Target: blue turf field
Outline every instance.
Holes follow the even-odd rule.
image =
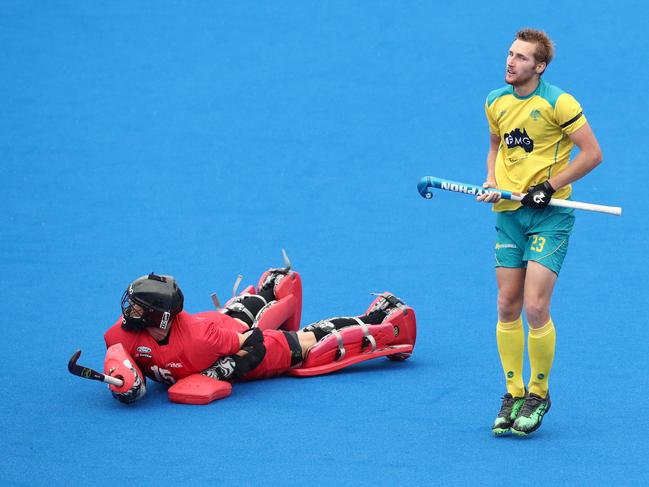
[[[45,2],[4,0],[0,5],[0,110],[0,283],[2,291],[0,485],[510,485],[647,485],[649,447],[646,285],[647,198],[642,185],[649,177],[646,153],[649,105],[644,93],[647,76],[646,2],[632,1],[487,3],[483,2]],[[432,202],[419,198],[415,183],[426,174],[481,183],[488,140],[483,104],[487,92],[503,84],[505,55],[514,32],[525,24],[546,29],[557,43],[557,56],[545,78],[579,99],[604,151],[605,163],[576,186],[574,199],[624,206],[623,218],[580,213],[553,303],[558,345],[551,386],[554,404],[539,433],[525,440],[491,437],[489,428],[504,388],[495,342],[495,280],[493,270],[493,214],[467,197],[439,192]],[[235,386],[232,397],[202,408],[170,404],[162,387],[152,384],[144,401],[128,409],[112,399],[103,385],[69,376],[65,364],[76,347],[84,350],[81,363],[101,369],[104,352],[102,333],[118,316],[120,295],[130,280],[149,271],[175,274],[184,288],[188,311],[209,310],[211,290],[226,298],[238,272],[252,284],[267,267],[281,265],[280,247],[285,247],[304,280],[303,324],[328,316],[363,312],[373,291],[392,290],[412,304],[418,314],[419,338],[413,359],[401,364],[379,359],[330,376],[304,380],[284,378]]]

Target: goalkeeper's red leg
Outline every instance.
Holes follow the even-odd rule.
[[[289,331],[296,331],[299,327],[301,317],[302,299],[302,288],[300,275],[296,272],[286,269],[270,269],[261,276],[257,289],[250,285],[244,291],[227,302],[221,312],[246,323],[250,328],[259,328],[263,330],[278,329]]]
[[[290,375],[299,376],[320,375],[335,371],[356,363],[384,356],[394,360],[404,360],[410,356],[414,347],[416,338],[416,319],[414,310],[390,293],[384,293],[374,300],[363,316],[334,318],[318,322],[308,326],[297,334],[303,349],[304,359],[301,365],[288,371]]]

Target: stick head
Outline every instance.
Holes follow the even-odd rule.
[[[104,375],[89,368],[83,366],[77,363],[78,360],[81,354],[81,350],[77,350],[72,356],[69,361],[68,365],[68,369],[71,374],[90,379],[94,380],[103,381]]]
[[[424,198],[428,199],[432,199],[433,195],[432,189],[433,187],[429,179],[425,177],[420,180],[417,186],[418,191],[420,195]]]
[[[74,372],[78,369],[77,362],[81,354],[81,350],[76,350],[70,359],[68,365],[68,370],[72,373],[76,373]]]

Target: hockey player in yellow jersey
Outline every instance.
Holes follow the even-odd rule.
[[[527,193],[521,202],[502,200],[497,192],[480,195],[477,200],[495,204],[496,222],[495,264],[498,287],[498,321],[496,331],[497,343],[507,389],[492,430],[496,436],[510,431],[519,435],[526,435],[538,429],[551,404],[548,383],[555,347],[555,328],[550,312],[550,303],[555,283],[565,257],[574,221],[574,210],[548,206],[550,198],[569,199],[572,190],[571,184],[584,176],[601,162],[602,156],[597,140],[579,104],[574,97],[541,79],[554,54],[554,44],[542,30],[524,29],[517,33],[507,56],[505,80],[506,86],[489,93],[485,106],[490,134],[490,147],[487,158],[487,176],[483,186]],[[523,309],[529,329],[527,339],[531,376],[526,387],[522,377],[525,340],[522,318]],[[573,161],[569,162],[570,152],[576,144],[579,151]]]
[[[574,145],[569,136],[587,124],[586,118],[578,102],[570,95],[547,83],[540,78],[538,84],[532,93],[525,96],[519,96],[512,85],[490,92],[485,107],[491,133],[497,135],[502,146],[496,155],[495,176],[501,188],[525,193],[529,187],[545,181],[566,168],[570,153]],[[502,200],[495,204],[496,211],[513,210],[520,208],[520,203],[512,200]],[[570,196],[571,186],[567,184],[556,191],[551,197],[564,199]]]

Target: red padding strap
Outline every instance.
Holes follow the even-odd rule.
[[[171,401],[176,403],[201,405],[208,404],[216,400],[224,398],[230,395],[232,390],[232,385],[228,382],[219,380],[200,374],[193,374],[180,380],[168,389],[168,396]]]

